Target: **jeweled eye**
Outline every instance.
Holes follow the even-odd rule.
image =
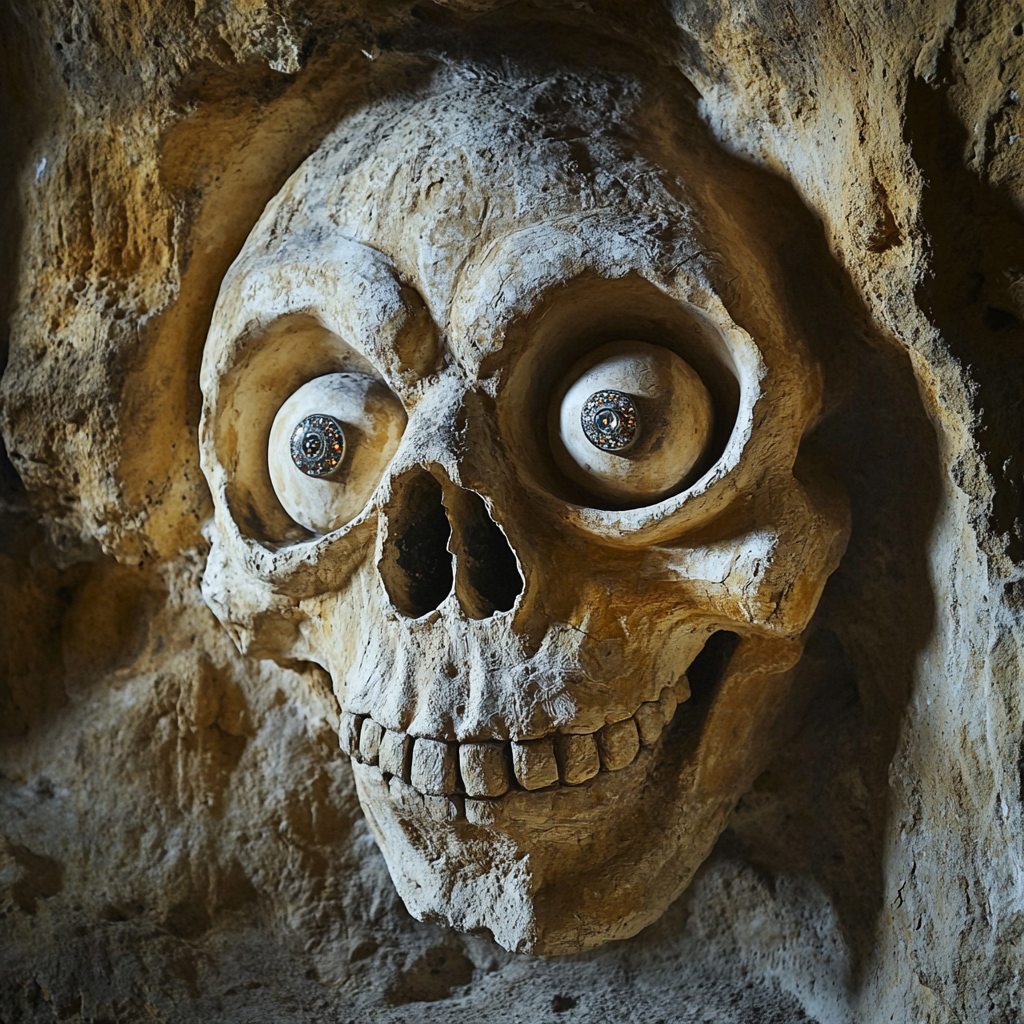
[[[629,505],[654,503],[681,487],[707,447],[712,430],[712,403],[707,390],[695,371],[671,349],[636,341],[620,341],[603,346],[575,364],[554,394],[550,416],[552,453],[558,466],[571,479],[599,498]]]
[[[632,398],[623,392],[614,390],[604,390],[593,393],[584,403],[581,415],[581,424],[585,435],[594,446],[603,451],[624,452],[636,441],[639,431],[638,415]]]
[[[292,432],[290,444],[291,458],[298,469],[308,476],[319,478],[330,476],[338,470],[344,459],[346,444],[342,427],[333,417],[323,414],[318,414],[303,419]]]
[[[275,493],[292,519],[314,532],[324,534],[343,526],[363,509],[398,447],[406,422],[406,412],[393,392],[376,378],[362,373],[336,373],[317,378],[300,387],[279,409],[271,429],[268,450],[268,466]]]

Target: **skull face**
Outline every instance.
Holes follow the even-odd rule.
[[[781,303],[767,245],[730,210],[730,166],[698,134],[682,139],[679,108],[660,108],[638,83],[621,78],[502,81],[465,66],[436,81],[429,96],[387,102],[346,120],[290,180],[257,224],[222,286],[203,361],[202,457],[216,506],[203,594],[242,650],[286,662],[313,661],[329,671],[341,711],[340,742],[352,759],[361,802],[402,898],[414,916],[490,933],[507,949],[556,954],[631,935],[656,918],[687,884],[765,759],[809,618],[846,542],[845,508],[808,468],[793,476],[801,438],[819,408],[820,375]],[[736,644],[723,670],[692,695],[687,670],[724,648],[723,635]]]

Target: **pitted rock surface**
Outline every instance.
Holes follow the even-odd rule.
[[[0,14],[4,231],[0,244],[0,307],[10,327],[0,409],[7,456],[0,475],[0,1018],[7,1020],[375,1020],[1000,1021],[1019,1017],[1021,625],[1022,171],[1024,26],[1014,4],[730,4],[529,2],[189,4],[143,2],[123,10],[77,0],[5,6]],[[655,743],[654,690],[630,708],[640,745],[634,764],[604,771],[597,730],[553,734],[559,785],[530,791],[479,755],[482,795],[457,788],[467,747],[500,741],[380,719],[376,766],[347,759],[338,736],[361,743],[366,707],[339,707],[327,674],[304,659],[282,667],[269,655],[294,640],[293,593],[266,588],[261,617],[226,634],[201,596],[201,578],[218,564],[202,531],[214,508],[199,465],[200,362],[220,286],[266,205],[344,118],[405,93],[430,102],[437,69],[509,51],[537,83],[641,75],[661,82],[665,114],[686,110],[740,177],[721,216],[757,224],[823,383],[796,471],[825,465],[850,497],[850,545],[824,591],[793,679],[794,703],[774,729],[772,761],[722,817],[723,832],[687,890],[646,930],[579,956],[542,958],[507,953],[486,938],[412,920],[401,904],[356,797],[356,776],[445,828],[524,812],[635,769]],[[658,553],[667,578],[702,576],[715,602],[779,540],[754,532],[740,561],[715,537]],[[456,792],[424,794],[405,781],[419,737],[452,745]],[[400,324],[401,267],[390,318],[396,375],[428,371],[415,307]],[[520,154],[588,180],[590,137],[564,133]],[[735,648],[725,635],[687,674],[691,693],[674,718],[710,699]],[[517,596],[455,566],[451,585],[480,622]],[[486,212],[453,205],[438,174],[421,193],[446,213],[429,242],[440,250]],[[514,852],[496,842],[485,851],[497,872],[526,885]],[[629,179],[590,181],[600,198],[648,187]],[[735,307],[745,282],[733,280],[722,294]],[[468,497],[460,514],[484,522]],[[247,529],[267,528],[254,508]]]

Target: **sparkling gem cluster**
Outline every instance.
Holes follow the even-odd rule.
[[[587,439],[597,448],[611,452],[622,452],[632,446],[639,434],[639,420],[634,402],[628,394],[611,389],[594,392],[583,405],[581,413],[582,428]]]
[[[345,455],[345,440],[342,428],[337,420],[327,414],[314,414],[303,419],[293,430],[290,440],[290,453],[295,466],[306,475],[317,478],[327,477],[339,467]]]

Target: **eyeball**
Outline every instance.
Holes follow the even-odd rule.
[[[606,344],[574,364],[554,393],[549,416],[551,447],[556,464],[570,479],[601,499],[629,505],[651,504],[678,490],[705,450],[712,433],[713,411],[710,395],[697,373],[680,357],[667,348],[634,340]]]
[[[399,445],[408,416],[396,396],[380,380],[362,373],[337,373],[316,378],[299,388],[281,406],[271,427],[268,450],[268,466],[274,490],[283,507],[294,520],[315,533],[325,534],[337,529],[355,517],[367,503]]]

